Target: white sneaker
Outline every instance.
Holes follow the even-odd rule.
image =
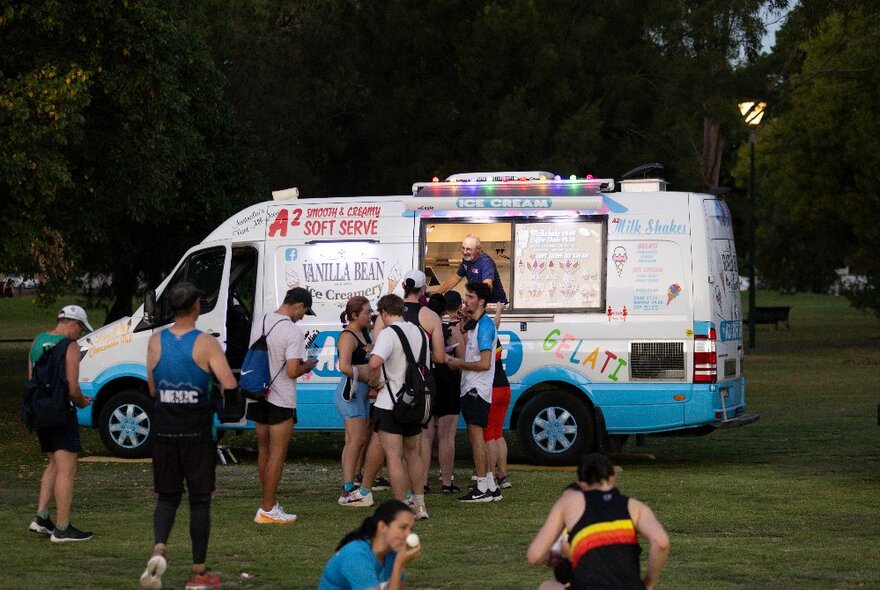
[[[345,503],[341,503],[342,506],[349,507],[358,507],[362,506],[367,507],[374,505],[374,499],[372,493],[368,492],[365,496],[361,493],[360,488],[356,488],[355,490],[349,493]]]
[[[297,521],[297,516],[294,514],[287,514],[280,505],[276,503],[272,510],[266,511],[261,508],[259,508],[254,519],[254,523],[265,524],[291,524]]]
[[[415,516],[416,520],[421,520],[428,519],[429,517],[427,510],[425,505],[419,505],[416,511],[416,515]]]
[[[149,559],[145,569],[140,577],[139,586],[139,590],[160,590],[162,586],[161,577],[167,569],[167,561],[163,554],[155,554]]]

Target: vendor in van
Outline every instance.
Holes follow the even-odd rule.
[[[497,267],[493,259],[482,250],[480,239],[474,235],[467,235],[461,245],[462,261],[455,274],[450,275],[436,291],[442,294],[456,287],[466,277],[468,282],[480,282],[485,283],[491,288],[491,295],[486,303],[507,303],[508,301]]]

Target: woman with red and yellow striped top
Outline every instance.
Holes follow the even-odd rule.
[[[561,533],[566,529],[572,567],[571,590],[616,589],[653,589],[666,562],[670,544],[667,534],[649,507],[644,503],[620,494],[616,487],[617,476],[609,459],[597,452],[583,457],[578,469],[578,489],[567,488],[551,510],[544,524],[528,549],[527,558],[531,564],[538,565],[557,562],[559,558],[552,550]],[[645,538],[650,545],[647,573],[643,579],[640,575],[639,560],[640,549],[637,534]]]

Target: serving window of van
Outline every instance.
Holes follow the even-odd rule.
[[[494,260],[513,312],[604,312],[605,290],[605,272],[606,217],[580,216],[559,219],[533,218],[463,222],[459,220],[430,220],[422,224],[425,248],[424,267],[429,280],[428,289],[436,288],[457,271],[462,261],[461,244],[465,237],[472,234],[480,239],[482,251]],[[455,290],[464,292],[463,280]]]

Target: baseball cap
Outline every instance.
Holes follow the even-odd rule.
[[[170,307],[173,312],[177,312],[189,309],[193,306],[196,300],[204,296],[204,292],[191,283],[185,281],[176,284],[170,288],[168,301]]]
[[[89,323],[86,311],[82,307],[75,305],[68,305],[61,309],[57,317],[59,319],[68,319],[75,320],[81,323],[90,332],[95,330]]]
[[[410,269],[403,275],[402,283],[406,283],[407,279],[412,279],[414,283],[413,288],[420,288],[426,286],[427,280],[426,276],[424,272],[418,269]]]
[[[297,303],[302,303],[306,309],[306,315],[316,315],[312,308],[313,299],[311,293],[306,289],[302,287],[295,287],[287,291],[283,302],[290,304]]]

